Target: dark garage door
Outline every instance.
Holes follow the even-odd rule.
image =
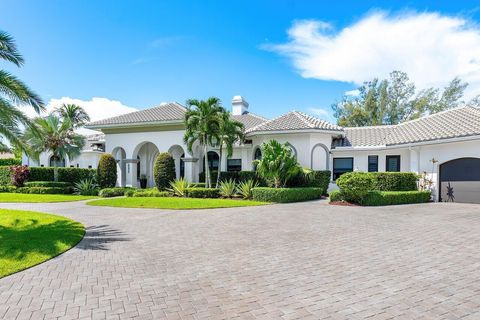
[[[440,201],[449,202],[480,203],[480,158],[460,158],[445,163],[440,166]]]

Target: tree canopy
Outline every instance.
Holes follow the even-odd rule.
[[[468,84],[463,82],[458,78],[454,78],[443,90],[436,88],[429,88],[416,91],[416,85],[411,81],[406,73],[399,71],[394,71],[390,73],[389,78],[381,80],[377,78],[366,82],[358,89],[358,95],[344,95],[340,101],[333,104],[332,109],[339,125],[346,126],[392,125],[449,109],[460,106],[465,105],[464,96],[464,92]],[[478,99],[472,99],[469,103],[475,104]]]

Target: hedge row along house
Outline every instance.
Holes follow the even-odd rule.
[[[177,177],[183,177],[195,183],[204,169],[203,157],[207,156],[211,171],[230,171],[253,170],[253,160],[261,158],[261,143],[273,139],[289,144],[302,166],[316,170],[331,170],[333,183],[343,173],[352,171],[379,172],[394,171],[425,173],[436,201],[480,202],[480,109],[472,107],[463,107],[449,110],[397,125],[345,128],[297,111],[292,111],[270,120],[251,112],[247,102],[242,96],[235,96],[232,101],[232,117],[244,124],[246,137],[244,142],[235,146],[233,154],[230,158],[222,160],[220,169],[218,148],[210,148],[205,156],[200,146],[193,147],[193,152],[189,153],[183,141],[184,129],[183,121],[186,108],[177,102],[163,103],[156,107],[90,123],[87,128],[100,131],[104,134],[104,141],[98,143],[98,153],[109,152],[117,159],[118,186],[138,186],[140,176],[147,176],[149,186],[153,186],[153,164],[158,152],[170,152],[175,160]],[[73,166],[81,166],[89,161],[69,161]],[[79,158],[90,156],[92,150],[86,150]],[[44,156],[43,165],[48,165],[48,156]]]

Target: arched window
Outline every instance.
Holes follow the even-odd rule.
[[[141,157],[137,156],[137,161],[138,159],[136,171],[137,171],[137,180],[141,179],[140,178],[140,170],[141,172],[140,167],[140,158]]]
[[[259,148],[258,147],[255,151],[254,156],[254,160],[261,160],[262,156],[261,149]]]
[[[184,152],[181,156],[180,161],[180,177],[183,178],[184,178],[185,174],[185,164],[183,159],[185,156]]]

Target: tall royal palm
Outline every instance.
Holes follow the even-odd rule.
[[[40,97],[28,88],[24,83],[14,76],[6,71],[0,69],[0,135],[6,139],[12,144],[24,150],[25,146],[21,138],[21,127],[31,127],[31,122],[27,116],[17,107],[28,106],[34,109],[37,113],[44,110],[44,104]],[[14,64],[19,67],[23,66],[24,61],[16,46],[15,42],[10,35],[0,30],[0,59]],[[1,148],[5,146],[2,141],[0,143]]]
[[[185,123],[186,129],[184,137],[184,141],[187,146],[189,152],[193,153],[193,146],[197,141],[204,151],[205,179],[206,187],[211,187],[211,182],[210,171],[208,161],[208,146],[213,146],[217,144],[218,140],[218,132],[220,124],[220,115],[224,110],[219,99],[215,97],[211,97],[210,99],[204,100],[191,99],[187,100],[187,110],[184,121]]]
[[[58,182],[58,161],[67,157],[71,160],[80,154],[85,142],[84,137],[71,130],[72,123],[69,118],[61,119],[55,115],[50,115],[44,118],[36,118],[34,121],[34,128],[28,128],[25,133],[25,141],[29,146],[31,155],[32,154],[37,160],[42,152],[51,152],[54,165],[54,180]]]
[[[73,104],[62,104],[61,106],[55,109],[54,113],[58,114],[62,118],[67,118],[71,121],[73,128],[78,128],[83,126],[91,120],[87,112],[81,107],[77,105]]]
[[[230,112],[225,110],[220,114],[220,118],[218,134],[219,158],[219,169],[221,166],[223,152],[224,145],[227,153],[227,157],[231,157],[233,153],[233,148],[234,144],[244,139],[244,128],[243,124],[237,121],[233,120],[230,116]],[[220,169],[217,176],[216,187],[218,188],[220,180]]]

